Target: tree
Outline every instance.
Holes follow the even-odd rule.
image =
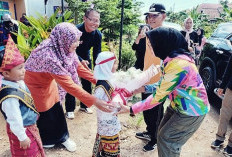
[[[80,23],[81,22],[84,15],[85,9],[87,9],[92,3],[96,9],[100,11],[101,15],[101,23],[100,27],[101,31],[104,35],[104,40],[107,41],[117,40],[119,38],[120,32],[120,27],[121,7],[121,0],[98,0],[83,2],[79,0],[66,0],[70,8],[75,14],[76,17],[74,18],[76,22]],[[139,9],[142,4],[141,2],[137,2],[132,0],[125,0],[124,9],[124,22],[123,20],[124,27],[124,33],[126,33],[127,33],[128,37],[131,37],[131,30],[133,30],[134,29],[129,29],[133,24],[136,28],[136,25],[142,21],[139,18],[141,14]],[[128,31],[126,32],[125,31],[126,29]]]

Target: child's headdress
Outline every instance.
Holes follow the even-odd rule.
[[[1,56],[0,61],[1,65],[0,68],[0,72],[2,72],[6,70],[9,70],[20,64],[24,63],[24,58],[20,53],[20,52],[16,46],[10,35],[9,35],[7,43],[5,47],[5,49],[0,51],[1,55],[0,56]]]
[[[116,59],[115,54],[111,52],[106,52],[108,51],[104,52],[99,53],[99,54],[95,62],[96,66],[95,64],[94,73],[94,78],[97,80],[109,80],[111,78],[112,74],[112,70],[114,63]]]

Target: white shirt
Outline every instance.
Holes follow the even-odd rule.
[[[6,120],[7,122],[10,126],[11,131],[16,135],[19,140],[19,141],[23,141],[27,138],[26,131],[25,133],[26,129],[23,125],[23,120],[21,114],[21,112],[19,106],[20,106],[19,99],[15,98],[8,98],[2,102],[2,109],[4,113],[5,113],[7,118]],[[17,88],[21,87],[19,88],[26,90],[26,86],[24,82],[25,81],[13,82],[5,80],[2,80],[2,84],[7,85]]]

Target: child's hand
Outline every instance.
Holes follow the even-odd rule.
[[[24,141],[20,141],[20,148],[26,149],[30,147],[31,140],[27,137]]]

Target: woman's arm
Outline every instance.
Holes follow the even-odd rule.
[[[78,85],[74,82],[70,76],[57,75],[53,74],[52,75],[52,76],[56,81],[64,90],[78,99],[89,107],[90,107],[96,102],[96,98],[87,92],[79,85]]]
[[[173,61],[173,59],[164,69],[165,73],[160,81],[160,83],[153,88],[154,92],[154,93],[149,96],[146,100],[141,101],[137,103],[132,106],[132,109],[135,114],[142,111],[152,108],[156,106],[165,101],[167,97],[168,97],[184,79],[186,79],[187,71],[182,69],[183,66],[181,62],[176,61],[177,59]]]
[[[95,80],[92,72],[88,70],[79,62],[78,61],[78,66],[77,70],[78,76],[87,80],[94,84],[96,84],[96,80]]]
[[[78,99],[86,105],[86,106],[91,107],[93,105],[94,105],[101,110],[107,112],[113,112],[111,111],[113,110],[108,107],[113,107],[113,105],[106,102],[102,100],[98,99],[84,90],[82,87],[74,83],[70,76],[65,76],[52,74],[52,76],[61,87],[70,94],[77,98]]]

